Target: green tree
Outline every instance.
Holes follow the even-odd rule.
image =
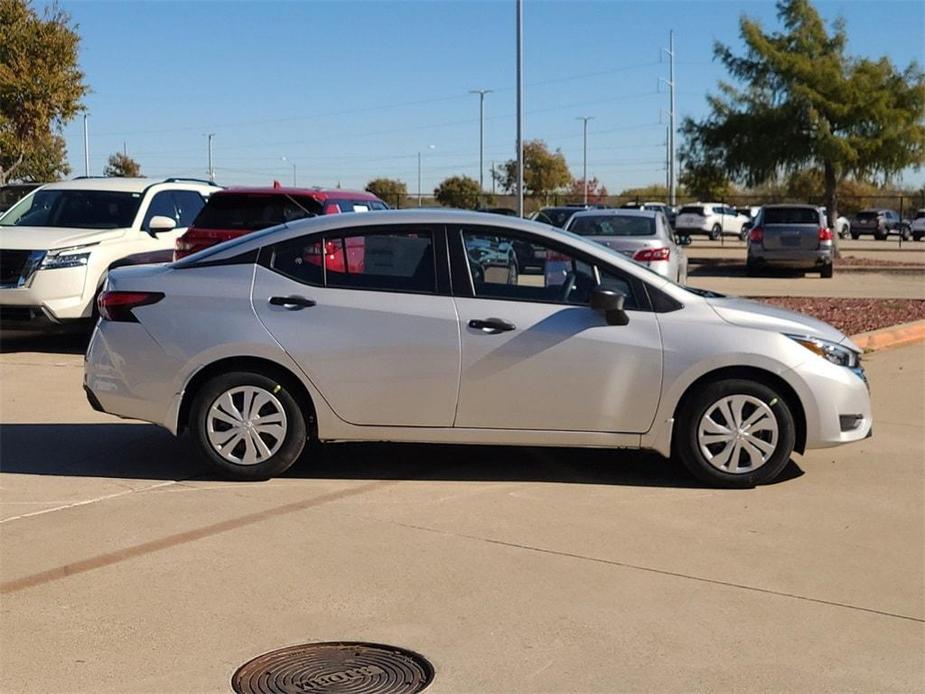
[[[108,177],[137,177],[141,176],[141,169],[140,164],[130,157],[123,153],[117,152],[109,157],[107,164],[104,170],[104,175]]]
[[[547,204],[549,194],[570,186],[572,179],[564,156],[560,150],[551,153],[543,140],[537,139],[524,143],[524,186],[526,195],[542,197]],[[495,170],[495,180],[507,192],[516,194],[517,160],[509,160]]]
[[[688,194],[701,201],[721,201],[732,193],[732,185],[725,169],[721,166],[706,160],[690,160],[683,153],[681,157],[682,168],[679,178],[680,185],[684,187]]]
[[[407,195],[407,185],[403,182],[399,180],[380,177],[372,180],[367,183],[365,190],[375,195],[393,207],[401,207],[402,203]]]
[[[478,205],[481,192],[478,181],[468,176],[453,176],[442,181],[434,191],[435,198],[442,206],[464,209],[475,209]]]
[[[0,0],[0,185],[16,177],[33,178],[36,171],[53,177],[67,171],[62,140],[56,140],[63,124],[73,119],[83,106],[81,101],[88,90],[78,63],[79,36],[71,26],[69,15],[54,5],[47,7],[41,17],[33,8],[31,0]],[[61,156],[56,161],[47,159],[57,154]],[[26,176],[19,169],[34,171]]]
[[[49,131],[36,138],[22,162],[16,169],[11,178],[18,181],[31,182],[50,182],[58,180],[70,174],[71,170],[68,164],[64,139],[56,133]]]
[[[776,13],[784,29],[766,34],[758,22],[742,16],[740,28],[746,54],[737,57],[728,46],[717,43],[713,52],[740,86],[721,82],[719,95],[709,96],[710,114],[703,120],[685,119],[681,129],[685,139],[681,160],[695,182],[717,180],[720,173],[750,187],[808,166],[822,170],[825,203],[831,212],[837,209],[838,186],[850,174],[863,177],[879,176],[885,179],[909,166],[920,167],[925,161],[925,76],[916,63],[899,72],[886,58],[875,60],[846,57],[847,33],[842,19],[835,22],[830,33],[810,0],[779,0]]]

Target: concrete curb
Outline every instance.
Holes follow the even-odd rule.
[[[876,351],[896,347],[917,343],[925,340],[925,320],[911,322],[888,327],[851,336],[851,340],[866,352]]]

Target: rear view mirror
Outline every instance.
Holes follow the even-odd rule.
[[[154,235],[170,231],[177,227],[177,221],[171,217],[158,215],[152,217],[148,223],[147,230],[149,234]]]
[[[629,319],[624,309],[625,297],[622,293],[597,287],[593,290],[590,299],[590,306],[593,310],[602,311],[605,315],[606,320],[609,325],[628,325]]]

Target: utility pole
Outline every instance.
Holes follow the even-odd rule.
[[[280,160],[288,162],[292,166],[293,178],[293,187],[297,187],[297,182],[296,165],[293,161],[286,156],[282,156]]]
[[[479,142],[479,177],[480,193],[484,191],[483,178],[484,166],[483,162],[484,158],[484,98],[486,94],[494,92],[491,90],[483,90],[470,90],[470,94],[478,94],[480,98],[480,119]]]
[[[491,163],[491,177],[492,195],[494,196],[496,191],[495,184],[496,183],[495,178],[495,163],[493,160]]]
[[[418,151],[417,156],[417,193],[418,207],[422,207],[422,156],[420,151]]]
[[[83,118],[84,128],[84,138],[85,160],[85,176],[89,177],[90,173],[89,139],[88,128],[88,114],[85,113]]]
[[[517,122],[516,126],[517,148],[517,170],[516,174],[517,196],[517,215],[522,218],[524,214],[524,195],[523,126],[524,122],[523,115],[523,92],[524,88],[523,75],[523,0],[516,0],[516,62]]]
[[[215,182],[214,170],[213,165],[213,143],[214,133],[210,133],[207,135],[208,141],[208,179],[211,184]]]
[[[587,160],[587,154],[588,150],[587,145],[587,129],[588,121],[594,118],[593,116],[581,116],[576,119],[583,121],[583,204],[588,205],[588,183]]]
[[[676,108],[675,82],[674,67],[675,62],[674,39],[674,31],[670,29],[669,38],[669,48],[663,50],[669,57],[669,77],[667,81],[660,78],[669,88],[670,99],[669,114],[668,153],[668,182],[669,204],[674,206],[676,202],[675,154]]]

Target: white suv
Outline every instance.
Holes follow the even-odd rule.
[[[87,177],[41,186],[0,216],[0,325],[6,329],[42,329],[94,318],[96,297],[110,269],[124,265],[170,261],[175,242],[203,206],[206,199],[219,186],[192,179],[102,178]]]
[[[681,236],[689,236],[695,234],[707,234],[711,240],[716,240],[722,235],[734,235],[744,240],[748,231],[748,226],[751,220],[748,216],[741,214],[733,207],[719,203],[701,203],[697,203],[683,206],[679,211],[675,224],[676,233]]]

